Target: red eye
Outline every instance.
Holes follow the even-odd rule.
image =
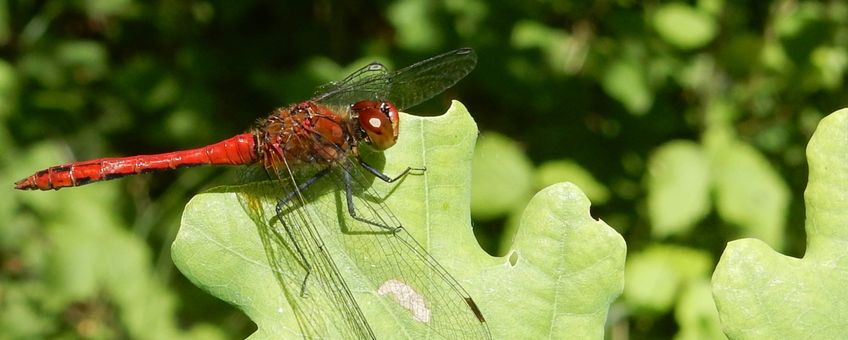
[[[359,125],[368,136],[371,144],[377,149],[384,150],[394,145],[398,136],[398,129],[399,115],[396,107],[389,102],[377,101],[360,101],[352,106],[352,110],[357,113]]]

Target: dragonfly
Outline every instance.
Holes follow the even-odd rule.
[[[394,72],[377,62],[366,65],[343,79],[320,86],[312,99],[276,109],[249,131],[203,147],[166,153],[79,161],[46,168],[16,182],[14,188],[22,190],[55,190],[140,174],[203,165],[245,165],[244,177],[255,190],[247,190],[238,198],[257,226],[266,256],[295,313],[303,337],[322,337],[377,338],[364,309],[351,287],[355,284],[345,274],[352,265],[365,276],[365,284],[399,322],[416,329],[407,334],[417,337],[491,339],[488,324],[476,302],[451,274],[408,232],[371,184],[376,179],[393,184],[411,173],[425,173],[425,168],[408,167],[396,176],[389,176],[363,159],[360,146],[365,145],[378,153],[396,144],[399,133],[400,111],[417,105],[447,90],[471,72],[476,65],[477,57],[473,48],[461,48],[429,58]],[[338,220],[343,225],[338,235],[329,235],[317,204],[328,191],[339,192],[346,217]],[[327,248],[331,242],[354,250],[343,259]],[[330,315],[317,316],[311,310],[324,303],[332,304]],[[292,268],[285,259],[298,264],[300,279],[292,286]]]

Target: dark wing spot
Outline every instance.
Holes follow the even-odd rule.
[[[485,323],[486,321],[483,316],[481,312],[475,302],[470,298],[465,298],[465,300],[469,307],[470,307],[477,318],[481,323]]]

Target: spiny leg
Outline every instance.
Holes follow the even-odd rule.
[[[383,181],[387,183],[392,183],[404,177],[411,171],[419,171],[423,172],[426,171],[426,167],[418,168],[408,167],[398,175],[393,178],[385,174],[367,163],[363,159],[358,159],[359,164],[370,173]]]
[[[345,192],[348,212],[351,217],[358,221],[387,230],[394,233],[400,230],[402,226],[393,227],[364,218],[357,215],[353,200],[352,180],[349,170],[342,168],[344,175],[343,179],[345,187]],[[376,177],[387,183],[392,183],[405,176],[412,170],[419,171],[426,171],[426,168],[416,168],[408,167],[397,176],[393,178],[383,173],[379,170],[366,163],[363,159],[358,159],[358,164]]]

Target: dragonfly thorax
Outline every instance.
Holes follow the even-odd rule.
[[[352,132],[350,115],[347,109],[333,108],[309,101],[278,109],[263,121],[255,131],[257,142],[257,152],[261,161],[266,168],[273,169],[281,169],[292,165],[331,163],[349,155],[356,150],[357,141]]]

